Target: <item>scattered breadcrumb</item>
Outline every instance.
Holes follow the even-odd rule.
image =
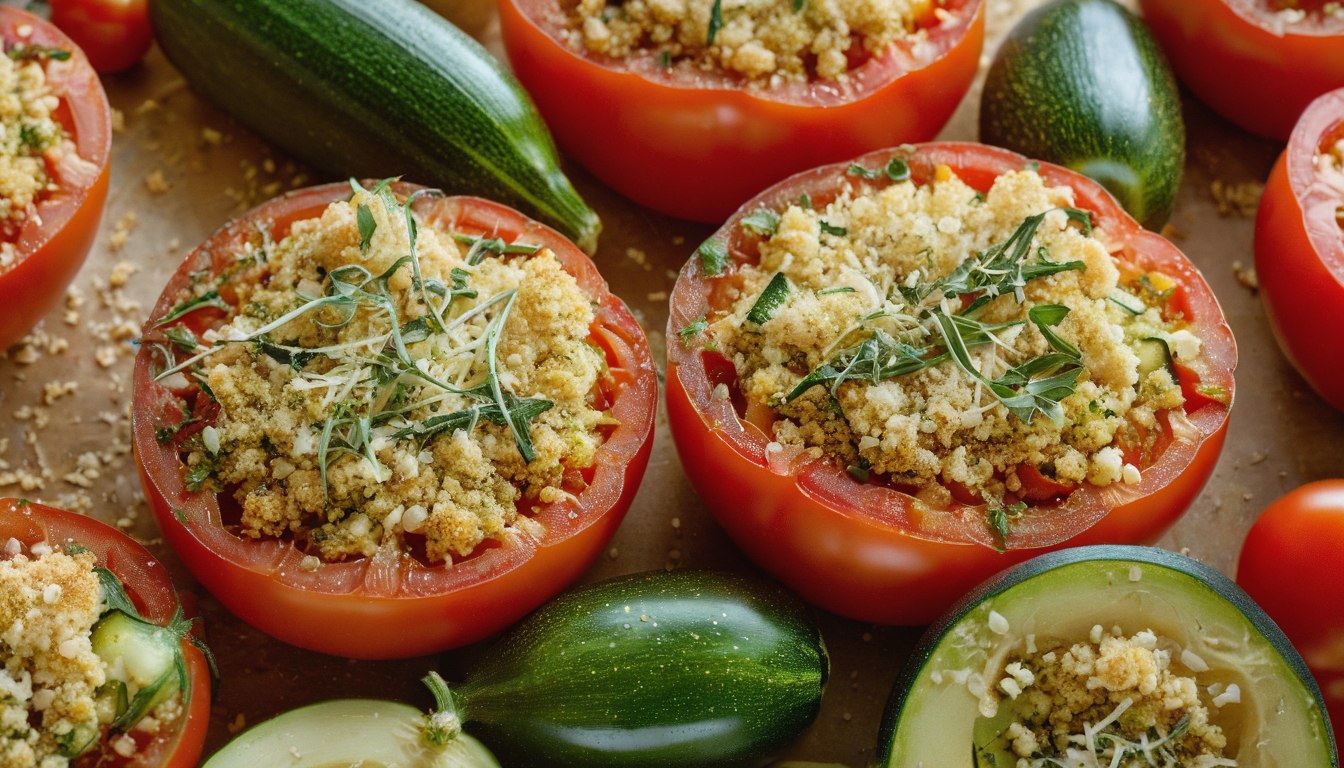
[[[144,178],[144,183],[147,190],[152,194],[158,195],[166,193],[171,189],[171,185],[167,180],[162,170],[154,170]]]
[[[1254,268],[1248,268],[1239,260],[1234,260],[1231,265],[1233,273],[1237,281],[1244,287],[1254,292],[1259,290],[1258,276]]]
[[[1264,183],[1253,181],[1230,183],[1215,179],[1209,186],[1218,214],[1223,217],[1232,216],[1247,218],[1255,216],[1264,188]]]

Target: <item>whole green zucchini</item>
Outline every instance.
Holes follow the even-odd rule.
[[[255,131],[304,162],[341,177],[403,177],[453,192],[478,195],[506,203],[559,229],[588,252],[594,251],[601,224],[560,170],[551,136],[522,89],[478,43],[436,14],[412,0],[150,0],[150,14],[160,47],[196,90]]]
[[[458,718],[508,765],[666,767],[725,766],[757,762],[799,735],[817,715],[829,664],[820,632],[802,603],[777,586],[719,572],[648,573],[618,578],[564,594],[527,619],[484,656],[453,694]]]
[[[1079,171],[1102,184],[1133,217],[1150,230],[1162,226],[1172,211],[1185,159],[1185,131],[1178,89],[1163,54],[1143,23],[1111,0],[1054,0],[1024,16],[1006,36],[987,74],[980,107],[980,140]]]

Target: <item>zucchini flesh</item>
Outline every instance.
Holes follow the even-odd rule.
[[[463,733],[445,746],[437,748],[423,744],[420,737],[425,715],[409,705],[385,701],[349,699],[324,702],[296,709],[256,725],[236,738],[208,760],[202,768],[257,768],[261,766],[286,766],[290,768],[449,768],[499,768],[499,764],[485,747]]]
[[[1168,344],[1165,340],[1157,337],[1148,337],[1137,342],[1135,352],[1139,359],[1138,372],[1141,378],[1158,369],[1164,369],[1171,375],[1173,382],[1178,382],[1179,378],[1174,365],[1173,357]]]
[[[169,59],[202,95],[298,159],[340,177],[405,176],[408,180],[440,186],[449,193],[478,195],[506,203],[562,231],[588,252],[594,251],[601,224],[560,171],[551,137],[524,91],[479,44],[445,20],[413,0],[309,0],[151,0],[150,11],[156,37]]]
[[[999,664],[1030,641],[1043,645],[1053,639],[1072,640],[1087,638],[1094,624],[1117,625],[1128,635],[1148,628],[1197,654],[1209,667],[1206,678],[1239,685],[1242,701],[1214,714],[1229,737],[1228,754],[1243,768],[1337,768],[1338,763],[1320,692],[1303,661],[1280,630],[1237,585],[1221,573],[1191,559],[1155,548],[1130,546],[1087,546],[1043,555],[1004,572],[981,585],[930,628],[900,674],[883,720],[878,765],[888,768],[927,766],[1016,765],[1001,739],[1007,723],[983,717],[963,671],[994,682],[1002,672]]]
[[[819,631],[800,602],[778,587],[730,575],[707,572],[658,572],[620,578],[561,595],[506,636],[455,690],[458,712],[464,723],[508,764],[524,765],[649,767],[738,765],[757,759],[797,737],[816,716],[829,665]]]

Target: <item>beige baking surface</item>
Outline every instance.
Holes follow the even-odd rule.
[[[341,695],[427,700],[416,681],[429,668],[442,667],[450,678],[468,665],[474,649],[401,662],[354,662],[308,653],[272,641],[233,618],[195,585],[160,539],[142,499],[129,453],[127,421],[130,339],[169,275],[189,249],[232,215],[292,184],[305,183],[299,170],[192,94],[156,50],[142,69],[107,81],[110,97],[125,119],[114,139],[112,190],[98,244],[76,282],[82,305],[57,311],[45,320],[45,336],[0,362],[0,493],[61,503],[123,526],[165,558],[184,592],[196,594],[224,674],[207,747],[213,752],[238,728],[300,704]],[[1194,102],[1187,102],[1191,155],[1173,226],[1174,238],[1213,283],[1242,350],[1237,399],[1226,448],[1210,485],[1162,545],[1184,549],[1230,574],[1243,534],[1264,504],[1308,479],[1344,475],[1344,416],[1325,407],[1279,355],[1254,294],[1234,274],[1235,263],[1251,264],[1252,219],[1220,214],[1210,187],[1214,179],[1232,185],[1264,178],[1278,148],[1242,134]],[[833,674],[820,717],[785,756],[862,766],[870,759],[886,691],[918,632],[822,617],[825,636],[833,654]],[[751,571],[712,522],[682,473],[664,421],[660,419],[652,461],[642,491],[608,554],[592,567],[587,579],[661,567],[712,567]],[[658,357],[662,353],[666,295],[680,265],[709,230],[634,207],[574,168],[571,176],[607,224],[598,261],[615,291],[636,309]],[[480,7],[486,0],[438,0],[460,13],[494,50],[499,51],[492,13]],[[1032,1],[988,0],[993,40]],[[967,97],[943,137],[973,139],[978,90]],[[22,475],[31,482],[26,488],[12,482]]]

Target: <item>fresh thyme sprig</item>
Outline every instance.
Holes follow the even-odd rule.
[[[423,275],[416,246],[418,231],[412,208],[418,192],[401,204],[392,196],[387,179],[368,191],[352,179],[353,193],[367,192],[382,202],[390,215],[405,217],[408,252],[377,276],[360,264],[346,264],[327,273],[320,296],[297,295],[301,304],[250,332],[203,344],[186,328],[177,324],[162,331],[172,344],[156,346],[168,362],[156,376],[158,382],[182,371],[194,376],[204,388],[202,365],[205,359],[231,344],[243,343],[302,374],[303,388],[327,387],[329,392],[341,390],[319,430],[317,460],[325,493],[330,465],[342,455],[367,460],[379,481],[385,480],[374,442],[380,437],[418,440],[422,446],[436,436],[459,429],[473,430],[482,420],[508,428],[524,462],[536,458],[529,423],[554,405],[545,399],[519,397],[504,386],[498,366],[498,344],[518,290],[504,290],[468,308],[459,308],[458,299],[477,299],[477,292],[469,286],[470,271],[457,267],[449,272],[449,284]],[[327,330],[344,328],[363,312],[378,330],[367,337],[314,347],[276,341],[275,334],[302,317]],[[429,341],[453,355],[472,355],[486,370],[474,381],[444,381],[429,371],[410,351],[410,346]],[[473,267],[490,255],[532,254],[541,247],[491,238],[456,235],[457,241],[470,244],[464,261]],[[423,314],[403,318],[389,283],[401,270],[409,270],[416,302],[423,306]],[[156,328],[205,307],[232,309],[213,289],[174,308]],[[377,229],[377,219],[367,203],[360,203],[355,211],[361,251],[368,251]],[[413,415],[423,409],[433,411],[450,395],[467,399],[472,404],[455,412],[413,420]],[[432,393],[418,402],[406,402],[412,383],[426,386]],[[320,373],[307,370],[318,359],[327,359],[333,367]],[[177,361],[175,349],[190,355]],[[203,473],[213,472],[212,466],[201,463]]]
[[[1009,238],[965,260],[949,274],[931,283],[914,283],[896,286],[918,324],[898,338],[877,327],[869,336],[812,371],[782,399],[790,403],[817,385],[825,385],[834,402],[841,384],[853,380],[881,381],[917,372],[950,360],[985,387],[1013,414],[1029,424],[1038,412],[1060,427],[1065,422],[1061,401],[1073,392],[1082,370],[1081,353],[1054,331],[1070,310],[1062,305],[1039,305],[1029,309],[1028,318],[1050,345],[1052,352],[1027,360],[994,379],[982,372],[972,358],[971,349],[991,344],[1001,344],[998,334],[1024,321],[990,324],[976,320],[976,315],[996,297],[1011,293],[1019,303],[1025,302],[1024,287],[1031,280],[1066,271],[1085,269],[1082,261],[1050,262],[1046,248],[1037,248],[1034,259],[1029,258],[1032,240],[1049,211],[1027,217]],[[1090,216],[1084,211],[1069,208],[1059,209],[1090,232]],[[948,309],[948,298],[969,302],[956,313]],[[885,315],[877,311],[864,320]]]

